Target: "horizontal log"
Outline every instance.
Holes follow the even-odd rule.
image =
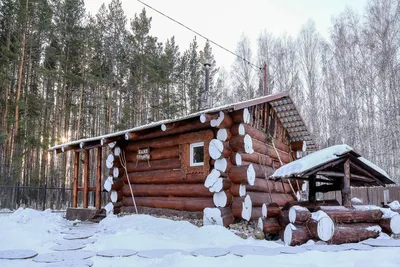
[[[313,212],[322,206],[339,206],[339,202],[335,199],[331,199],[333,200],[326,200],[313,202],[305,201],[293,201],[289,202],[284,205],[283,210],[288,210],[293,206],[300,206],[305,207],[312,212]]]
[[[229,129],[225,128],[220,128],[222,129],[219,129],[216,136],[218,140],[225,142],[225,141],[229,141],[231,139],[232,135]]]
[[[309,231],[306,226],[289,224],[285,227],[284,236],[284,241],[285,245],[292,246],[302,245],[303,244],[310,240],[312,237],[309,232]]]
[[[180,169],[181,167],[181,161],[178,159],[166,159],[162,160],[154,160],[147,162],[128,162],[126,168],[127,166],[127,169],[128,173],[135,172],[141,172],[159,170],[169,170]]]
[[[307,227],[314,238],[317,239],[324,241],[329,241],[332,237],[333,236],[335,227],[332,219],[322,211],[318,211],[312,214],[312,218],[307,223]]]
[[[282,210],[278,217],[277,218],[280,225],[282,229],[286,229],[284,228],[290,223],[289,218],[289,211],[287,210]]]
[[[230,117],[231,116],[233,121],[235,124],[246,123],[246,124],[250,123],[251,119],[251,116],[249,111],[248,108],[244,108],[244,109],[234,111],[230,113]]]
[[[259,218],[257,222],[257,228],[262,231],[266,234],[278,234],[281,229],[282,229],[278,222],[277,218]]]
[[[233,199],[231,207],[233,216],[236,218],[240,219],[244,219],[248,221],[250,220],[252,212],[252,205],[251,198],[248,196],[244,197],[236,197]]]
[[[229,225],[234,223],[234,217],[230,208],[205,208],[203,212],[203,225],[220,225],[226,227],[230,226]]]
[[[253,205],[252,209],[251,218],[250,216],[250,221],[256,221],[260,218],[263,217],[261,218],[266,218],[266,211],[265,206],[263,211],[263,207],[254,207]]]
[[[236,197],[244,197],[246,194],[246,185],[238,184],[231,184],[231,188],[230,190],[233,196]]]
[[[150,161],[154,160],[171,159],[178,159],[180,154],[180,151],[179,146],[170,146],[172,147],[161,148],[150,150]],[[145,159],[138,159],[137,156],[137,151],[133,152],[126,153],[126,161],[129,162],[146,161],[146,162],[149,160]]]
[[[124,185],[122,179],[118,178],[114,178],[110,176],[109,176],[104,183],[104,189],[108,192],[110,192],[112,190],[119,191],[123,186]]]
[[[220,178],[222,177],[218,178],[216,182],[210,187],[208,187],[209,191],[215,193],[217,193],[223,191],[230,190],[232,183],[230,179],[228,178]]]
[[[136,150],[132,144],[135,144],[141,146],[140,148],[150,147],[154,148],[158,148],[165,147],[173,145],[167,145],[159,144],[157,145],[156,143],[166,137],[167,139],[173,135],[178,136],[178,135],[186,132],[190,132],[204,130],[209,128],[209,124],[202,124],[198,118],[194,118],[190,120],[187,120],[166,124],[168,130],[164,131],[160,128],[156,129],[150,129],[144,130],[140,132],[132,132],[133,136],[128,139],[135,141],[130,144],[133,150],[127,150],[132,151]],[[142,146],[137,140],[143,142]],[[154,144],[156,145],[149,145]]]
[[[115,203],[116,202],[121,202],[123,198],[122,190],[117,191],[113,190],[110,193],[110,198],[111,202]]]
[[[227,191],[222,191],[214,194],[213,197],[213,201],[215,206],[218,207],[227,207],[231,205],[233,198],[233,197],[229,190],[225,190]]]
[[[232,137],[229,142],[229,145],[233,152],[244,152],[250,154],[254,152],[253,147],[253,143],[252,138],[248,135],[242,136],[238,135],[236,136],[232,136]]]
[[[210,121],[210,125],[211,127],[224,128],[229,128],[232,126],[233,122],[233,121],[230,115],[229,114],[222,111],[219,111],[218,118]]]
[[[281,181],[275,181],[259,178],[255,178],[254,186],[246,185],[246,190],[250,192],[259,192],[270,193],[268,192],[275,193],[291,193],[291,189],[288,183],[286,182],[282,183]]]
[[[223,142],[217,139],[212,139],[209,144],[209,153],[212,159],[216,160],[218,159],[225,158],[229,158],[232,152],[228,142]]]
[[[141,214],[153,215],[158,217],[160,216],[175,217],[179,217],[185,220],[193,220],[191,219],[201,220],[203,217],[203,212],[201,211],[194,211],[190,212],[188,211],[176,210],[164,208],[142,207],[137,207],[138,213]],[[136,209],[132,206],[128,206],[124,207],[124,205],[121,209],[122,212],[129,213],[136,213]]]
[[[290,223],[296,224],[303,224],[308,223],[311,219],[311,212],[306,208],[299,206],[294,206],[290,208],[289,213],[289,219]]]
[[[208,207],[214,207],[213,199],[210,197],[206,198],[176,197],[135,197],[135,201],[138,206],[158,208],[164,208],[177,210],[194,211],[202,211]],[[131,197],[124,197],[122,202],[123,206],[133,206],[133,201]]]
[[[272,167],[260,165],[261,164],[252,163],[254,169],[256,174],[256,177],[262,178],[264,179],[269,177],[273,174],[275,170]]]
[[[202,184],[135,184],[131,186],[134,196],[141,197],[151,196],[158,197],[170,196],[181,197],[211,197],[214,195]],[[125,197],[131,196],[130,186],[126,184],[122,187],[122,192]]]
[[[215,160],[214,165],[215,169],[216,169],[222,172],[226,172],[233,166],[229,159],[223,158],[221,159],[219,159]]]
[[[128,173],[130,182],[132,184],[167,184],[188,183],[204,183],[206,178],[203,174],[197,173],[199,174],[187,174],[185,177],[180,170],[155,170],[157,171],[139,172],[132,172]],[[123,182],[126,184],[128,183],[125,173],[122,178]]]
[[[383,231],[384,232],[390,235],[393,234],[400,234],[400,215],[398,214],[388,218],[384,218],[379,221],[379,224]]]
[[[281,150],[276,147],[276,151],[272,145],[260,142],[260,141],[254,139],[252,140],[253,146],[253,150],[258,153],[266,155],[274,159],[279,160],[279,157],[283,164],[286,164],[290,162],[290,158],[289,153],[286,152]]]
[[[373,210],[367,210],[348,208],[341,206],[323,206],[316,209],[317,210],[321,210],[327,214],[335,223],[358,223],[371,222],[378,223],[381,219],[382,213],[379,209]]]
[[[237,152],[233,155],[233,157],[231,156],[231,161],[236,165],[247,165],[249,164],[244,162],[246,162],[258,164],[260,165],[272,167],[276,169],[280,167],[280,163],[268,156],[255,152],[254,152],[250,154]],[[234,156],[233,161],[232,159]]]
[[[272,194],[260,192],[247,192],[247,195],[250,196],[251,200],[252,200],[253,206],[262,206],[263,203],[275,203],[279,205],[279,206],[283,206],[288,202],[293,201],[294,199],[292,195],[286,194],[270,193]]]
[[[152,149],[164,148],[171,147],[179,145],[180,141],[178,135],[170,135],[172,136],[168,136],[157,138],[146,140],[136,141],[132,141],[127,144],[124,149],[126,153],[131,152],[136,152],[140,149],[146,148],[149,147]]]
[[[234,184],[243,184],[254,185],[256,174],[254,170],[253,165],[250,165],[246,166],[234,166],[228,170],[228,176]]]
[[[276,203],[265,203],[261,206],[264,208],[265,206],[266,213],[266,217],[269,218],[278,217],[280,216],[282,212],[278,204]]]
[[[204,123],[209,122],[214,119],[217,119],[219,115],[219,113],[211,113],[207,114],[204,114],[200,115],[200,119],[199,117],[201,123]]]
[[[334,233],[332,239],[327,242],[330,244],[335,244],[354,243],[362,241],[371,238],[375,238],[379,236],[380,232],[380,228],[377,224],[369,223],[355,223],[351,224],[336,224]]]

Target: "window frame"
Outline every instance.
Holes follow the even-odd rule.
[[[204,150],[204,141],[199,142],[191,143],[189,147],[190,152],[189,150],[190,155],[189,159],[190,163],[190,167],[203,166],[204,166],[205,161]],[[203,162],[199,162],[197,163],[193,162],[194,158],[194,148],[196,148],[197,147],[203,147]]]

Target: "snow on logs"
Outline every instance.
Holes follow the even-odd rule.
[[[205,208],[203,212],[203,225],[220,225],[226,227],[230,226],[229,225],[234,223],[234,217],[230,208]]]
[[[372,223],[353,223],[351,224],[336,224],[335,226],[334,233],[332,237],[328,242],[330,244],[335,244],[354,243],[362,241],[371,238],[377,238],[382,230],[380,226]]]
[[[383,215],[379,224],[384,232],[390,235],[391,234],[400,234],[400,214],[389,209],[381,209],[383,213]]]
[[[377,223],[381,220],[383,213],[378,209],[373,209],[365,210],[359,209],[349,208],[342,206],[321,206],[316,210],[321,210],[327,214],[335,223],[349,223],[370,222]]]

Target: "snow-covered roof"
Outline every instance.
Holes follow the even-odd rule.
[[[283,177],[296,176],[314,168],[324,164],[338,158],[342,155],[354,150],[350,146],[343,144],[345,145],[337,145],[326,148],[310,154],[304,157],[292,162],[285,165],[276,170],[272,176],[273,177]]]
[[[353,149],[353,148],[345,144],[329,147],[312,153],[300,159],[296,160],[281,167],[275,171],[271,177],[276,178],[300,177],[310,171],[331,162],[335,162],[336,160],[344,157],[345,155],[352,154],[357,161],[364,164],[378,173],[383,176],[382,182],[386,184],[393,183],[390,179],[389,175],[383,170],[368,160],[362,157],[357,153]]]
[[[160,126],[166,124],[182,121],[198,117],[203,114],[212,113],[229,110],[237,110],[260,104],[269,102],[274,110],[275,110],[279,119],[282,123],[283,127],[287,129],[292,142],[301,141],[307,142],[307,149],[311,150],[316,149],[316,145],[312,140],[305,124],[287,92],[281,92],[253,99],[230,104],[220,106],[196,112],[182,117],[154,122],[124,130],[112,133],[89,138],[86,138],[65,143],[56,145],[48,149],[51,151],[63,152],[73,148],[79,148],[78,145],[85,143],[90,143],[106,139],[110,139],[125,135],[126,133],[135,132]]]

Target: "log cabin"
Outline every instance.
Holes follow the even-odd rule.
[[[73,193],[72,208],[78,208],[78,194],[83,194],[82,209],[88,209],[88,192],[96,191],[96,209],[105,208],[108,213],[131,212],[176,212],[191,213],[204,217],[204,223],[215,223],[227,226],[236,219],[255,220],[295,199],[300,183],[287,179],[276,181],[266,179],[279,167],[296,159],[304,151],[314,151],[317,147],[296,107],[288,93],[281,92],[246,101],[203,110],[180,118],[156,122],[123,131],[53,146],[49,149],[56,155],[70,151],[74,152]],[[90,169],[89,154],[94,154],[97,160],[96,177],[89,178]],[[101,208],[101,193],[104,189],[109,192],[111,203]],[[81,165],[80,153],[84,153],[83,170],[83,177],[79,177]],[[83,188],[78,188],[78,181],[83,178]],[[102,173],[104,163],[108,169],[107,173]],[[95,186],[88,185],[90,180],[95,180]]]
[[[91,215],[104,210],[106,214],[137,213],[175,215],[183,217],[202,218],[204,225],[215,224],[226,227],[238,220],[255,221],[258,227],[267,234],[279,234],[290,245],[302,244],[311,238],[325,240],[327,235],[335,243],[352,239],[341,233],[334,237],[332,231],[334,222],[323,217],[319,220],[313,219],[310,212],[318,212],[321,206],[340,206],[336,200],[317,201],[315,193],[342,190],[344,208],[351,208],[349,186],[382,186],[393,183],[388,176],[347,146],[334,147],[334,158],[327,158],[324,150],[317,152],[317,147],[298,110],[288,93],[281,92],[250,100],[207,109],[177,119],[165,120],[101,136],[61,144],[50,148],[55,155],[69,151],[74,152],[73,193],[72,208],[67,211],[67,218],[76,219],[78,214],[88,214],[88,192],[96,191],[95,211]],[[341,217],[363,217],[362,223],[376,223],[381,220],[382,215],[377,219],[375,212],[357,212],[347,209]],[[372,226],[366,224],[341,227],[344,232],[356,229],[365,237],[376,236],[365,229]],[[299,192],[302,188],[303,181],[308,181],[309,195],[308,201],[299,202]],[[90,178],[90,154],[94,154],[97,160],[96,177]],[[101,207],[101,194],[103,190],[109,192],[110,203]],[[80,153],[84,153],[83,176],[79,177],[81,165]],[[78,194],[83,194],[83,204],[78,209]],[[391,221],[384,221],[383,225],[390,230]],[[78,188],[78,181],[83,178],[83,188]],[[102,172],[104,163],[107,168],[106,174]],[[337,148],[344,153],[337,156]],[[95,179],[95,187],[88,184]]]

